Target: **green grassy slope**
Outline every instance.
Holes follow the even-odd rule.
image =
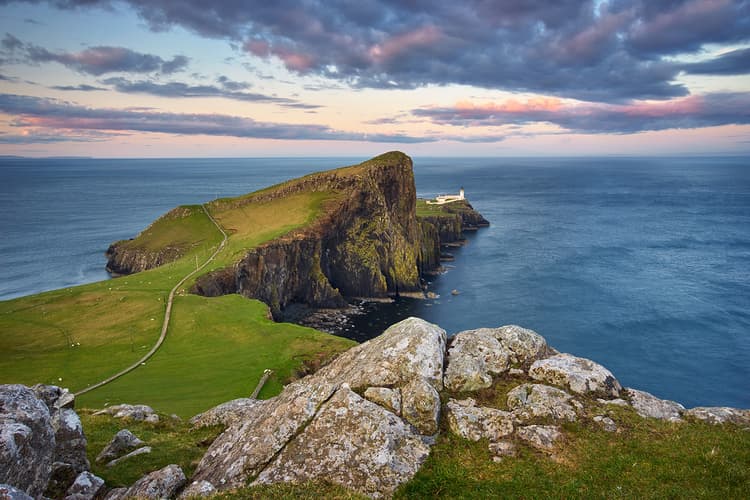
[[[168,292],[180,279],[210,255],[223,238],[199,206],[181,207],[182,216],[161,218],[128,244],[149,250],[174,243],[184,255],[178,260],[154,269],[112,280],[0,302],[0,383],[51,383],[77,391],[118,371],[139,359],[149,350],[159,336]],[[225,400],[248,395],[266,367],[278,373],[261,395],[269,396],[279,390],[282,382],[307,358],[316,358],[323,352],[338,352],[354,345],[350,341],[288,324],[276,324],[266,320],[266,305],[237,297],[206,298],[186,295],[183,290],[176,298],[167,340],[160,351],[144,366],[110,384],[81,397],[81,405],[99,406],[105,402],[148,403],[163,411],[188,416]],[[262,243],[309,223],[317,217],[323,205],[334,193],[304,193],[293,197],[246,205],[236,212],[230,209],[218,210],[215,216],[221,224],[227,223],[229,242],[205,273],[233,262],[243,250]]]

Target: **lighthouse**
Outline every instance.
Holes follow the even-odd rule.
[[[465,198],[465,192],[463,187],[460,187],[459,194],[459,199],[464,200]]]

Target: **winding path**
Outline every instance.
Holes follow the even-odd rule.
[[[103,380],[75,393],[75,396],[79,396],[105,385],[126,374],[134,370],[143,364],[154,355],[163,343],[166,337],[171,316],[171,313],[174,297],[178,289],[191,277],[208,265],[219,253],[224,247],[229,236],[211,215],[203,203],[202,208],[209,219],[223,235],[223,239],[218,247],[204,263],[182,278],[171,290],[168,297],[165,313],[160,336],[155,344],[150,351],[135,363],[115,374]]]

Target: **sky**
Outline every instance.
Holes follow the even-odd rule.
[[[407,0],[308,0],[304,1],[204,0],[0,0],[0,155],[130,157],[366,156],[396,149],[418,156],[525,156],[750,154],[750,0]]]

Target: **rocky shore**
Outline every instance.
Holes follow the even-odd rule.
[[[525,449],[554,460],[566,446],[566,422],[586,421],[606,432],[618,433],[621,425],[616,408],[629,408],[642,418],[663,420],[678,426],[690,421],[750,428],[750,410],[719,407],[685,408],[678,403],[657,398],[646,392],[622,386],[613,373],[594,361],[554,350],[538,333],[513,325],[464,331],[448,339],[443,328],[416,318],[409,318],[388,328],[382,335],[349,350],[318,371],[286,386],[280,395],[267,400],[237,399],[192,418],[193,426],[224,425],[227,429],[212,442],[190,478],[175,464],[146,475],[128,488],[110,489],[104,498],[186,498],[255,485],[287,482],[328,481],[372,497],[389,497],[420,470],[441,432],[449,432],[469,441],[486,441],[491,461],[513,460]],[[0,494],[17,500],[42,496],[81,500],[103,497],[107,486],[90,472],[85,456],[86,440],[68,392],[53,386],[0,386]],[[107,410],[115,416],[153,418],[153,409],[123,405]],[[482,402],[482,391],[492,387],[503,387],[499,400]]]

